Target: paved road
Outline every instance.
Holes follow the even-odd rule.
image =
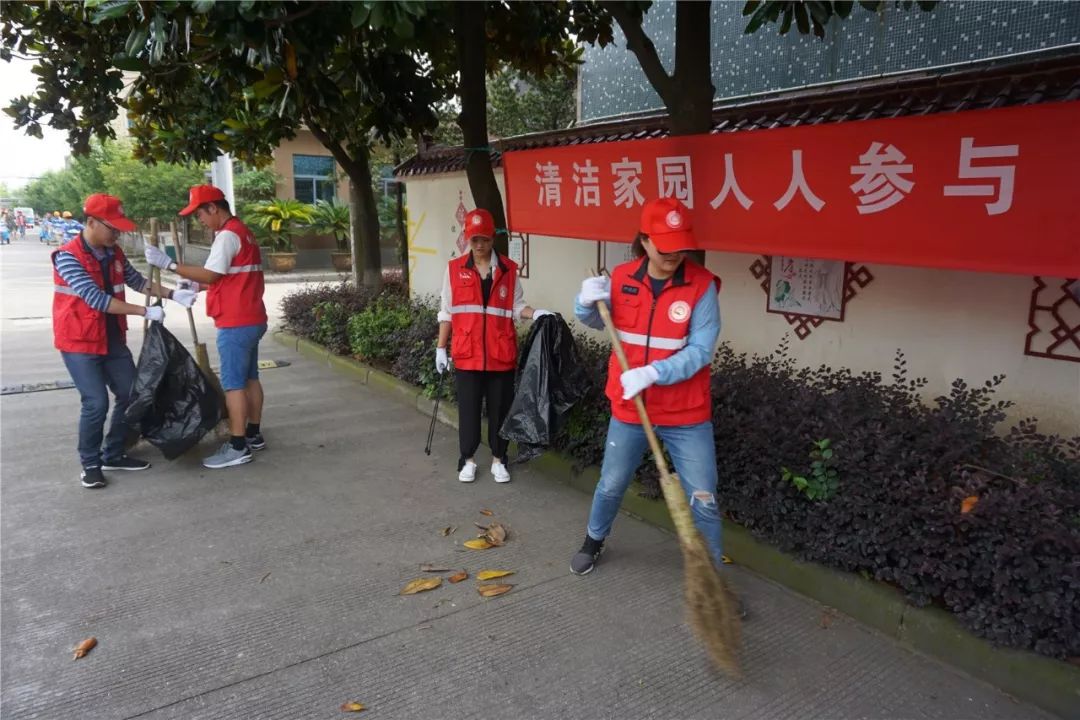
[[[85,491],[76,484],[75,432],[78,398],[73,390],[6,395],[0,410],[0,645],[0,713],[7,720],[30,718],[339,718],[339,705],[352,699],[367,705],[369,718],[927,718],[1016,719],[1048,716],[841,617],[822,628],[823,607],[737,568],[729,569],[756,616],[745,627],[745,678],[736,681],[716,675],[682,621],[679,554],[672,536],[631,518],[620,518],[603,563],[587,578],[569,575],[568,560],[581,538],[589,497],[523,469],[508,486],[496,485],[484,472],[471,487],[455,481],[455,433],[440,427],[431,457],[422,454],[428,421],[415,411],[268,341],[263,355],[290,360],[292,366],[265,371],[267,449],[251,465],[220,471],[204,471],[197,460],[213,443],[171,464],[152,454],[153,470],[116,477],[105,491]],[[0,298],[3,302],[0,366],[4,386],[66,378],[51,343],[48,249],[29,240],[0,248]],[[512,568],[515,589],[500,598],[481,600],[471,580],[407,598],[396,595],[425,562],[469,570]],[[461,547],[485,507],[513,529],[509,545],[480,553]],[[70,649],[88,635],[100,642],[88,657],[73,663]],[[167,325],[186,340],[186,319],[173,309]],[[138,323],[128,342],[139,347]]]

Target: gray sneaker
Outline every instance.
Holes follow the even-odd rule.
[[[232,447],[231,442],[226,441],[223,445],[215,454],[202,460],[204,467],[212,469],[217,469],[244,464],[250,462],[253,458],[250,448],[246,447],[242,450],[238,450]]]
[[[587,534],[582,547],[571,559],[571,572],[577,575],[585,575],[592,571],[596,563],[603,551],[603,540],[595,540]]]

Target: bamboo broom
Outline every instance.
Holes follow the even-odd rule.
[[[221,398],[222,420],[226,420],[228,416],[228,409],[224,400],[225,396],[220,380],[212,368],[206,344],[199,342],[192,307],[186,309],[194,346],[196,362],[202,372]],[[178,263],[184,264],[185,252],[185,244],[180,239],[176,221],[170,221],[171,240],[176,250]]]
[[[683,556],[685,571],[685,598],[689,623],[697,636],[705,646],[714,664],[725,673],[736,677],[741,675],[738,658],[741,641],[741,625],[738,604],[726,581],[715,566],[710,552],[693,520],[690,507],[677,476],[670,473],[657,437],[647,414],[642,398],[638,393],[634,401],[660,475],[660,486],[676,530]],[[599,301],[597,305],[623,372],[631,369],[605,302]]]

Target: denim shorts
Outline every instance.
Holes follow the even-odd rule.
[[[258,380],[258,343],[267,330],[266,324],[218,328],[217,345],[221,363],[221,381],[223,389],[227,391],[244,389],[248,380]]]

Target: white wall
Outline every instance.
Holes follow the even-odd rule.
[[[756,257],[748,254],[708,252],[705,264],[722,278],[721,305],[723,328],[721,338],[740,352],[764,354],[774,351],[786,333],[790,335],[791,356],[802,366],[846,366],[855,371],[877,371],[890,378],[896,349],[901,348],[906,355],[909,377],[927,377],[926,399],[948,393],[952,381],[959,377],[976,387],[995,375],[1007,375],[994,397],[1015,402],[1010,418],[1038,417],[1042,431],[1080,435],[1080,363],[1026,356],[1023,352],[1033,280],[1026,276],[925,269],[883,265],[867,266],[875,279],[846,304],[844,322],[825,322],[800,341],[782,316],[765,312],[767,296],[749,270]],[[458,254],[454,242],[460,230],[455,217],[460,197],[468,209],[474,207],[464,172],[407,179],[412,289],[418,295],[439,293],[446,262]],[[574,295],[588,271],[596,266],[597,243],[590,241],[534,236],[530,240],[530,277],[522,281],[529,304],[563,313],[568,320],[572,317]]]

